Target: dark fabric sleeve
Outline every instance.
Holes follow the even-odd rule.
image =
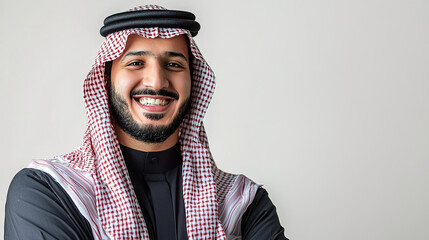
[[[81,214],[68,195],[60,185],[48,174],[38,170],[32,169],[23,169],[15,176],[10,185],[7,197],[5,216],[5,230],[4,232],[5,240],[26,239],[60,239],[64,240],[71,239],[93,239],[91,228],[87,220]]]
[[[260,187],[257,192],[253,201],[244,214],[242,218],[242,239],[245,240],[288,240],[284,235],[284,228],[280,224],[278,216],[275,207],[269,198],[266,190]]]

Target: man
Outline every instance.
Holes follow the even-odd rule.
[[[285,239],[275,208],[264,189],[242,175],[235,175],[223,172],[216,167],[211,156],[202,121],[214,90],[214,74],[200,53],[192,37],[197,34],[199,27],[192,13],[177,11],[168,11],[158,6],[149,5],[133,9],[129,12],[112,15],[105,20],[101,33],[106,37],[93,67],[84,82],[84,96],[89,122],[83,145],[72,153],[49,160],[36,160],[16,175],[10,186],[6,206],[5,239]]]

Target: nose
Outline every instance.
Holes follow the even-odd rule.
[[[163,66],[159,61],[155,60],[149,62],[147,62],[143,74],[143,78],[142,80],[145,87],[157,90],[161,89],[166,88],[169,86],[169,82],[167,78],[167,76],[165,72],[165,68]]]

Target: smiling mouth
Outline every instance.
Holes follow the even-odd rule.
[[[156,95],[152,95],[148,96],[148,95],[143,96],[139,95],[141,96],[135,96],[134,99],[140,106],[143,109],[147,112],[154,113],[165,113],[174,99],[170,97]]]
[[[139,103],[145,106],[165,106],[169,104],[172,100],[170,99],[150,98],[152,97],[142,97],[138,99],[138,101]]]

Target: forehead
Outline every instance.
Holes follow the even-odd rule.
[[[154,54],[166,52],[178,52],[183,54],[188,58],[188,43],[185,35],[181,35],[171,38],[165,39],[157,37],[158,38],[145,38],[135,34],[128,37],[124,51],[122,55],[128,52],[133,51],[146,51],[154,53]]]

